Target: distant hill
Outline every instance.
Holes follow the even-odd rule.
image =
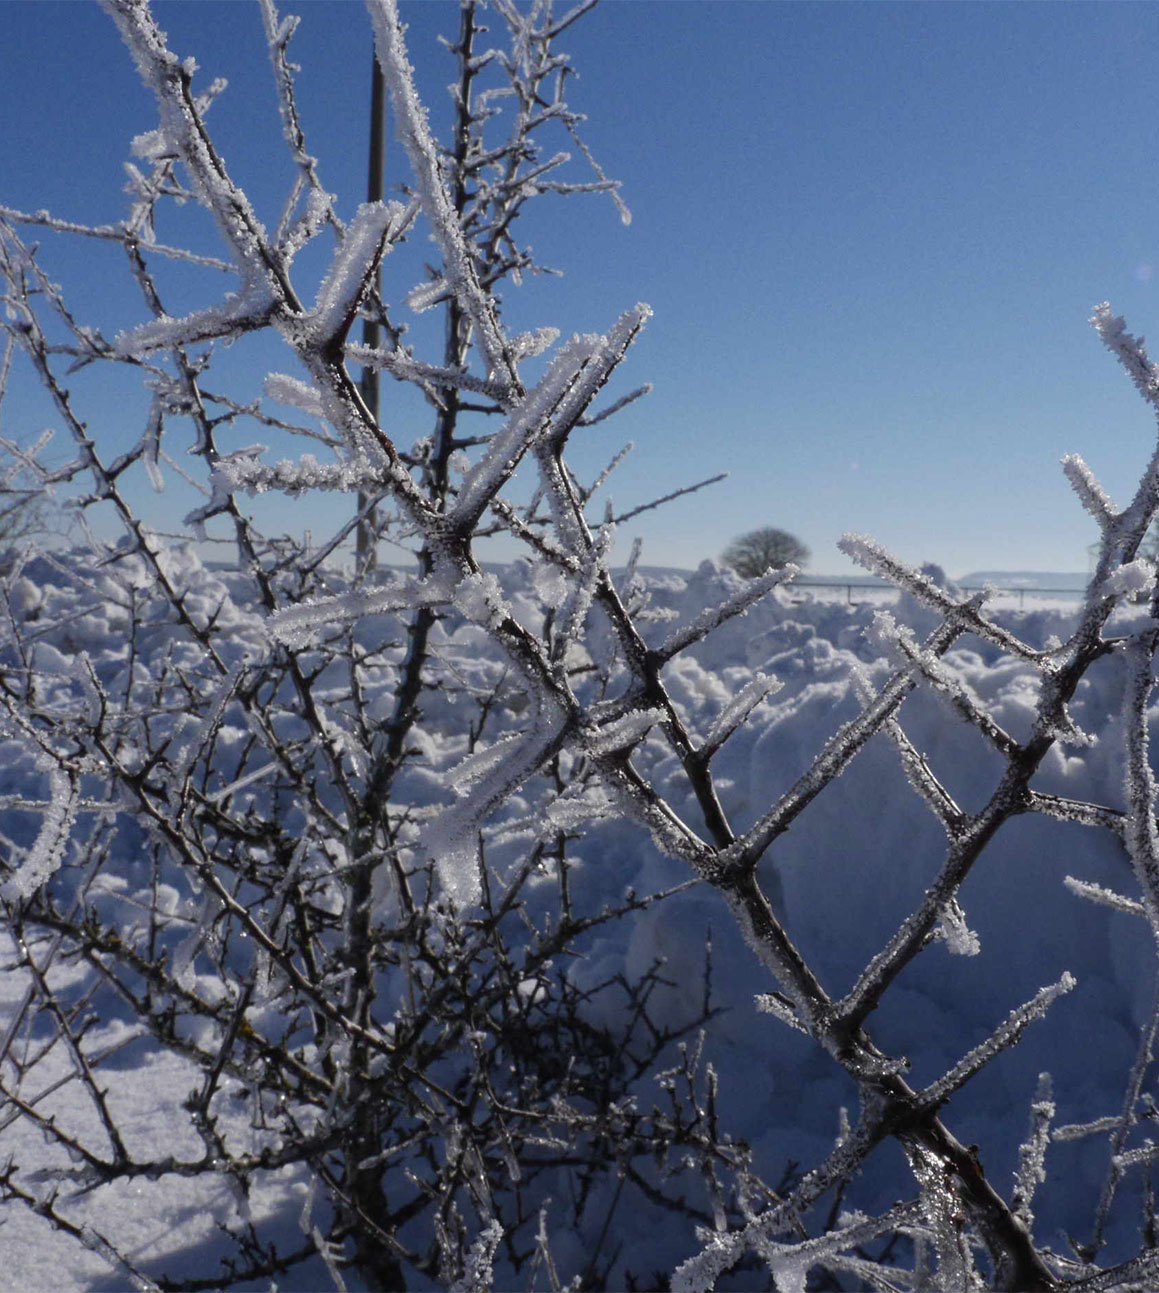
[[[1089,574],[1080,572],[1005,571],[974,571],[955,580],[961,586],[973,588],[989,583],[1000,588],[1017,589],[1021,588],[1060,591],[1083,591],[1090,580]]]

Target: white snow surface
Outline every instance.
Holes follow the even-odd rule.
[[[959,1140],[977,1143],[991,1179],[1008,1194],[1041,1073],[1050,1072],[1061,1124],[1087,1123],[1116,1112],[1151,998],[1152,952],[1148,927],[1132,908],[1139,892],[1125,848],[1110,832],[1028,815],[1005,825],[960,893],[965,920],[981,946],[978,956],[952,956],[935,944],[910,967],[869,1021],[877,1044],[891,1055],[909,1057],[913,1084],[935,1082],[1041,989],[1073,973],[1075,984],[1022,1039],[955,1095],[948,1117]],[[668,689],[690,728],[701,740],[744,718],[714,764],[725,810],[743,830],[805,771],[825,739],[856,712],[855,671],[880,684],[889,668],[867,634],[875,609],[779,590],[666,666]],[[639,975],[661,958],[672,982],[658,1012],[674,1021],[699,1003],[706,934],[712,932],[715,997],[724,1008],[711,1027],[707,1047],[720,1077],[722,1118],[774,1182],[788,1160],[815,1163],[833,1146],[838,1108],[857,1104],[851,1084],[813,1042],[761,1009],[756,997],[772,988],[713,891],[698,885],[598,934],[570,967],[577,985],[601,982],[612,968]],[[835,997],[844,992],[932,881],[944,851],[940,829],[907,784],[891,742],[878,735],[761,863],[765,882],[797,945]],[[61,1195],[67,1215],[106,1234],[146,1270],[214,1270],[214,1234],[233,1206],[227,1193],[168,1177],[137,1182],[130,1192]],[[38,641],[38,662],[69,686],[82,651],[112,687],[124,657],[124,612],[102,594],[99,571],[74,580],[40,559],[27,565],[15,609],[69,626]],[[1122,808],[1122,671],[1110,658],[1092,668],[1070,706],[1077,725],[1097,739],[1089,746],[1052,749],[1038,778],[1040,789]],[[643,830],[596,810],[575,813],[591,823],[578,849],[574,885],[591,905],[664,889],[689,878],[681,863],[660,855]],[[142,1139],[199,1150],[180,1105],[197,1080],[192,1066],[138,1038],[107,1061],[108,1086]],[[910,739],[965,809],[976,808],[991,791],[1002,764],[979,736],[931,695],[915,693],[899,714]],[[71,1290],[124,1287],[100,1256],[58,1235],[27,1210],[9,1206],[0,1231],[0,1251],[23,1287]],[[975,638],[963,637],[941,665],[1018,740],[1029,731],[1038,683],[1032,667]],[[1034,1211],[1054,1229],[1085,1226],[1107,1165],[1099,1137],[1049,1146]],[[448,769],[488,779],[507,748],[481,749],[465,767],[455,711],[432,697],[417,739],[424,748],[407,792],[440,808],[453,801]],[[656,646],[739,592],[736,577],[708,562],[689,577],[650,577]],[[191,553],[168,560],[217,621],[227,655],[239,662],[264,636],[239,580],[205,573]],[[658,1210],[625,1238],[617,1272],[671,1270],[700,1251],[684,1220]],[[0,802],[64,800],[22,745],[0,733]],[[699,820],[667,747],[647,737],[649,714],[630,721],[637,764],[690,822]],[[538,613],[537,578],[526,562],[489,577],[476,621],[502,601],[520,618]],[[1065,610],[1009,611],[995,617],[1032,646],[1067,634]],[[26,1171],[54,1166],[60,1153],[16,1123],[5,1131],[4,1151]],[[303,1185],[291,1175],[270,1189],[261,1204],[295,1242]],[[441,648],[476,668],[486,637],[472,623],[449,621]],[[94,1116],[71,1082],[52,1097],[60,1118]],[[932,615],[904,597],[892,611],[920,637],[935,623]],[[18,1005],[14,976],[0,975],[0,1033]],[[326,1284],[321,1268],[302,1268],[278,1286],[293,1290]],[[513,818],[542,810],[516,797],[512,813],[512,857],[528,833]],[[158,660],[183,648],[160,623],[152,645]],[[1124,896],[1119,904],[1086,900],[1083,885]],[[1119,611],[1123,634],[1146,618],[1141,608]],[[557,1260],[591,1238],[560,1236]],[[36,839],[28,863],[47,864],[48,842]],[[897,1198],[914,1191],[898,1156]],[[615,1007],[603,996],[592,1004],[594,1017]],[[132,873],[131,835],[119,864]],[[132,1020],[108,1019],[110,1038]],[[480,1243],[479,1270],[487,1266],[489,1243]],[[641,1090],[641,1104],[661,1093]]]

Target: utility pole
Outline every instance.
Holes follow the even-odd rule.
[[[381,67],[372,48],[372,65],[367,200],[373,202],[382,201],[385,145],[384,118],[384,85]],[[363,515],[356,529],[356,570],[364,576],[377,569],[377,510],[367,493],[360,491],[357,498],[359,513]],[[377,422],[380,407],[378,370],[364,365],[359,384],[362,397],[370,413]],[[380,326],[376,318],[363,319],[362,341],[367,347],[376,348],[380,340]],[[375,270],[374,289],[379,293],[381,286],[381,266]]]

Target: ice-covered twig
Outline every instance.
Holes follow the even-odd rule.
[[[343,338],[353,322],[358,306],[374,279],[382,255],[411,221],[414,212],[399,203],[368,202],[359,207],[319,289],[313,310],[301,323],[305,344],[328,346],[337,338]]]
[[[426,111],[415,92],[413,72],[406,54],[395,0],[366,0],[375,34],[376,47],[398,128],[415,179],[419,198],[443,257],[444,268],[451,285],[474,324],[489,375],[514,391],[519,389],[518,377],[509,356],[493,302],[480,286],[474,260],[464,238],[459,217],[450,204],[440,171],[436,149],[429,129]]]
[[[257,284],[240,293],[227,295],[223,304],[198,311],[181,318],[161,317],[122,333],[116,338],[115,347],[119,355],[132,358],[147,355],[157,350],[181,347],[187,348],[220,337],[235,337],[243,332],[260,329],[271,319],[280,299],[269,292],[265,284]]]
[[[480,1233],[472,1244],[465,1261],[463,1275],[451,1285],[450,1293],[492,1293],[494,1275],[492,1265],[496,1251],[504,1235],[503,1228],[497,1220],[492,1220]]]
[[[1056,983],[1040,989],[1030,1001],[1012,1011],[1004,1022],[983,1042],[972,1050],[939,1079],[922,1090],[917,1097],[921,1107],[936,1108],[943,1104],[953,1093],[991,1061],[997,1054],[1015,1044],[1029,1025],[1042,1017],[1057,998],[1073,990],[1077,982],[1069,972],[1065,972]]]
[[[51,799],[35,841],[16,872],[0,886],[0,897],[9,902],[15,902],[31,897],[61,866],[77,811],[79,796],[79,776],[63,767],[56,767],[49,774]]]
[[[1090,321],[1097,331],[1104,344],[1118,359],[1145,400],[1159,410],[1159,368],[1150,360],[1144,347],[1144,338],[1136,337],[1126,331],[1125,320],[1120,316],[1113,316],[1109,302],[1104,302],[1096,306]]]
[[[1118,810],[1086,801],[1076,800],[1039,791],[1031,790],[1027,794],[1026,809],[1062,820],[1084,825],[1105,828],[1121,836],[1126,828],[1126,815]]]
[[[218,459],[214,467],[213,482],[227,492],[244,490],[254,496],[272,490],[292,494],[299,494],[316,490],[352,492],[384,487],[382,467],[356,459],[338,463],[320,463],[312,455],[304,454],[296,463],[285,460],[271,464],[261,463],[247,451]]]
[[[1042,669],[1048,662],[1041,652],[1035,651],[1006,630],[989,622],[979,612],[987,593],[979,593],[960,603],[919,571],[907,566],[867,536],[849,533],[842,536],[837,547],[865,569],[886,579],[896,586],[910,593],[921,602],[940,614],[955,621],[961,629],[971,631],[1016,656],[1029,661]]]
[[[1011,1210],[1015,1218],[1030,1231],[1033,1223],[1033,1199],[1038,1185],[1046,1182],[1045,1157],[1051,1137],[1051,1123],[1056,1113],[1050,1075],[1042,1072],[1039,1077],[1037,1092],[1032,1107],[1029,1133],[1019,1150],[1019,1165],[1011,1198]]]
[[[1127,761],[1125,786],[1128,809],[1125,840],[1142,892],[1142,897],[1155,937],[1159,941],[1159,838],[1154,815],[1156,786],[1148,755],[1149,739],[1147,708],[1154,684],[1152,665],[1156,644],[1156,630],[1149,630],[1131,640],[1124,653],[1127,676],[1124,694],[1124,719]]]
[[[792,563],[745,582],[740,589],[719,605],[707,608],[685,625],[671,633],[654,653],[660,661],[668,661],[694,643],[700,641],[728,620],[744,614],[778,586],[790,582],[800,570]]]
[[[734,859],[741,865],[754,865],[777,836],[783,833],[816,796],[839,775],[865,744],[896,712],[915,685],[910,670],[893,674],[875,698],[865,706],[859,715],[842,726],[826,743],[809,768],[787,792],[727,852],[730,861]],[[951,623],[939,626],[923,646],[935,654],[944,653],[963,630]]]
[[[1105,1229],[1123,1171],[1118,1160],[1123,1151],[1130,1131],[1137,1121],[1139,1100],[1146,1074],[1154,1057],[1156,1040],[1159,1035],[1159,977],[1158,975],[1149,1019],[1141,1032],[1136,1054],[1127,1083],[1120,1114],[1114,1121],[1109,1139],[1109,1163],[1095,1216],[1092,1236],[1088,1248],[1092,1258],[1103,1246]]]
[[[585,416],[579,420],[579,425],[583,427],[591,427],[613,416],[635,401],[651,393],[653,387],[650,382],[637,388],[616,400],[611,404],[595,413]]]
[[[696,751],[697,758],[707,764],[729,738],[767,698],[781,690],[784,684],[778,679],[758,671],[723,708],[705,735],[703,742]]]
[[[443,387],[467,391],[485,396],[499,403],[510,399],[510,391],[502,384],[462,372],[418,361],[405,351],[397,348],[391,350],[354,343],[346,345],[346,353],[349,359],[369,368],[385,370],[398,380],[436,387]]]
[[[1113,524],[1115,517],[1113,505],[1091,470],[1080,456],[1076,454],[1065,456],[1062,460],[1063,470],[1085,509],[1096,519],[1101,529],[1105,531]]]
[[[652,510],[665,504],[698,491],[728,478],[729,472],[722,472],[671,492],[619,514],[614,518],[617,524],[637,516],[647,511]]]
[[[161,130],[168,146],[183,160],[200,201],[212,212],[221,232],[232,252],[243,283],[242,299],[252,303],[251,313],[261,301],[268,307],[275,303],[300,312],[300,307],[289,284],[267,246],[264,231],[244,193],[231,181],[205,130],[190,87],[191,69],[167,48],[164,37],[148,7],[133,0],[102,0],[134,57],[144,83],[155,93],[161,117]]]
[[[966,685],[943,665],[936,654],[919,646],[908,626],[898,624],[889,611],[877,611],[874,616],[872,632],[875,638],[891,652],[896,661],[916,670],[938,696],[949,704],[957,714],[981,732],[1000,754],[1008,759],[1018,751],[1018,744],[984,709]]]
[[[1121,912],[1145,917],[1147,913],[1143,904],[1092,882],[1083,881],[1068,875],[1064,879],[1065,886],[1072,892],[1093,902]]]

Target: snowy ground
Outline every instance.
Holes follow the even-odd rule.
[[[879,1046],[910,1057],[917,1084],[935,1078],[1035,991],[1070,970],[1079,983],[1025,1039],[956,1096],[946,1118],[961,1140],[978,1144],[991,1179],[1006,1193],[1041,1071],[1053,1076],[1061,1123],[1078,1123],[1116,1112],[1151,998],[1152,957],[1146,925],[1135,917],[1084,902],[1064,885],[1068,875],[1132,894],[1131,870],[1119,842],[1108,834],[1039,817],[1017,819],[1002,831],[961,895],[982,954],[964,958],[935,947],[919,958],[871,1021]],[[767,1179],[776,1180],[790,1159],[809,1165],[827,1153],[838,1130],[838,1111],[856,1098],[841,1074],[810,1042],[754,1008],[753,994],[769,987],[714,894],[694,888],[598,940],[571,973],[594,980],[615,964],[637,973],[664,956],[675,984],[664,1007],[675,1018],[698,997],[706,930],[712,929],[716,994],[726,1009],[708,1038],[728,1126],[752,1144]],[[693,729],[702,729],[754,668],[776,675],[784,684],[725,749],[717,779],[732,819],[743,828],[802,772],[827,736],[855,711],[854,674],[880,679],[886,670],[867,636],[877,606],[861,596],[851,605],[843,590],[809,589],[771,599],[672,664],[669,685]],[[942,855],[938,831],[905,782],[890,744],[876,737],[843,778],[827,791],[763,864],[793,936],[832,993],[845,988],[932,879]],[[215,1268],[215,1233],[234,1205],[226,1192],[167,1178],[69,1200],[68,1215],[110,1238],[146,1268],[186,1277]],[[127,1022],[106,1021],[110,1041],[129,1040],[104,1066],[112,1099],[125,1110],[134,1136],[179,1147],[190,1132],[181,1105],[195,1078],[190,1066],[126,1035]],[[1043,766],[1042,789],[1121,805],[1120,678],[1112,661],[1093,669],[1072,707],[1077,722],[1096,739],[1090,746],[1057,748]],[[25,1209],[8,1204],[0,1231],[0,1252],[22,1288],[108,1289],[126,1286],[99,1254],[57,1234]],[[901,715],[913,743],[967,809],[990,792],[999,765],[975,735],[934,700],[917,695]],[[616,899],[629,884],[643,894],[686,878],[639,831],[611,821],[594,828],[580,848],[583,886]],[[1089,1139],[1052,1147],[1041,1209],[1057,1248],[1086,1227],[1107,1166],[1106,1142]],[[1033,711],[1035,679],[1028,668],[971,638],[945,660],[1015,737],[1023,736]],[[658,1213],[634,1232],[620,1269],[669,1270],[696,1249],[682,1222]],[[729,576],[707,564],[686,580],[673,576],[654,581],[655,602],[682,622],[718,600]],[[1037,646],[1070,627],[1074,603],[1028,604],[1022,610],[999,599],[995,617]],[[115,619],[90,606],[48,650],[106,658],[121,650]],[[867,1210],[911,1190],[900,1158],[883,1163],[852,1195]],[[58,1164],[39,1136],[17,1123],[4,1128],[3,1152],[28,1172]],[[292,1177],[271,1188],[260,1204],[293,1239],[306,1187]],[[93,1116],[67,1081],[45,1098],[60,1121]],[[29,794],[31,768],[0,762],[0,790]],[[0,1029],[14,1014],[22,988],[15,976],[0,976]],[[933,622],[921,608],[894,596],[892,611],[920,631]],[[31,583],[24,593],[30,616],[63,591]],[[666,780],[660,747],[643,746],[639,756],[655,782]],[[1128,1245],[1136,1220],[1128,1189],[1115,1238]],[[324,1273],[308,1269],[286,1279],[282,1288],[321,1287]],[[67,1074],[54,1057],[37,1076],[41,1090]],[[503,582],[517,600],[521,573],[514,567]],[[430,731],[430,759],[439,764],[439,731]]]

